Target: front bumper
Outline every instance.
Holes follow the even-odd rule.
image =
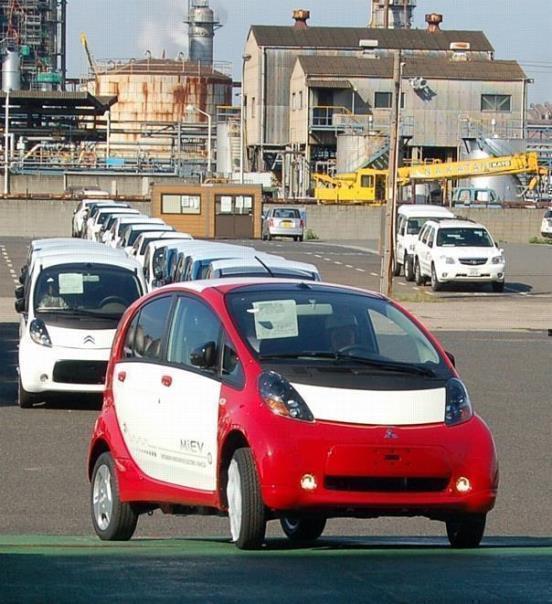
[[[24,389],[31,393],[59,392],[100,393],[104,391],[104,381],[99,379],[102,369],[104,376],[111,349],[79,349],[60,347],[47,347],[38,345],[31,341],[22,341],[20,346],[19,359],[19,369],[21,382]],[[87,371],[91,379],[88,384]]]
[[[291,227],[287,228],[281,227],[270,227],[269,232],[271,236],[293,236],[295,237],[303,235],[303,228],[297,228]]]
[[[451,264],[447,264],[440,262],[435,266],[438,279],[443,283],[450,282],[470,282],[474,283],[483,282],[503,282],[505,279],[505,263],[493,264],[489,263],[477,266],[465,265],[459,263]]]

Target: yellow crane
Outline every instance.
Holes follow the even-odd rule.
[[[96,63],[90,50],[86,33],[82,32],[80,37],[81,43],[84,49],[91,71],[94,75],[97,80],[97,70]]]
[[[529,186],[529,190],[535,189],[541,178],[548,174],[548,170],[539,165],[537,152],[529,152],[512,155],[441,163],[416,164],[399,168],[397,172],[399,185],[404,186],[415,182],[446,181],[463,178],[494,175],[492,176],[523,174],[534,174]],[[313,177],[316,183],[315,198],[322,204],[380,204],[385,203],[388,171],[366,168],[353,173],[339,174],[333,177],[317,173]]]

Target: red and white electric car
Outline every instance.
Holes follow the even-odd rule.
[[[260,547],[264,540],[267,520],[278,519],[290,540],[312,541],[321,535],[328,517],[422,516],[445,522],[450,543],[457,547],[477,547],[483,535],[487,513],[494,506],[498,482],[498,465],[492,435],[483,420],[474,414],[468,393],[450,359],[432,335],[414,318],[389,299],[360,290],[322,283],[258,279],[201,281],[164,287],[137,301],[124,315],[115,339],[108,368],[103,408],[95,426],[88,457],[93,525],[102,540],[130,539],[140,514],[159,508],[167,513],[228,513],[232,539],[241,549]]]

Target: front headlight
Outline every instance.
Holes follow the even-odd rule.
[[[473,409],[468,392],[462,381],[456,378],[451,378],[446,385],[446,398],[445,423],[450,426],[462,423],[472,418],[473,414]]]
[[[505,263],[505,259],[504,256],[500,255],[501,256],[496,256],[492,258],[492,264],[501,264]]]
[[[45,324],[41,319],[35,319],[31,321],[29,328],[29,334],[33,342],[34,342],[42,346],[52,347],[52,343]]]
[[[263,401],[270,409],[275,414],[284,417],[311,422],[314,422],[314,417],[307,405],[299,394],[287,380],[278,373],[271,371],[265,371],[260,375],[258,385],[260,395]]]
[[[453,257],[447,256],[442,256],[439,258],[447,264],[455,264],[455,260]]]

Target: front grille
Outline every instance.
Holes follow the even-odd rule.
[[[487,258],[460,258],[459,261],[461,264],[471,266],[478,266],[483,265],[487,263]]]
[[[99,385],[104,384],[107,366],[107,361],[59,361],[54,365],[53,381],[57,383],[78,384],[84,384]]]
[[[440,477],[371,477],[328,476],[325,480],[325,488],[329,490],[342,491],[373,492],[434,492],[443,491],[448,485],[449,479]]]

